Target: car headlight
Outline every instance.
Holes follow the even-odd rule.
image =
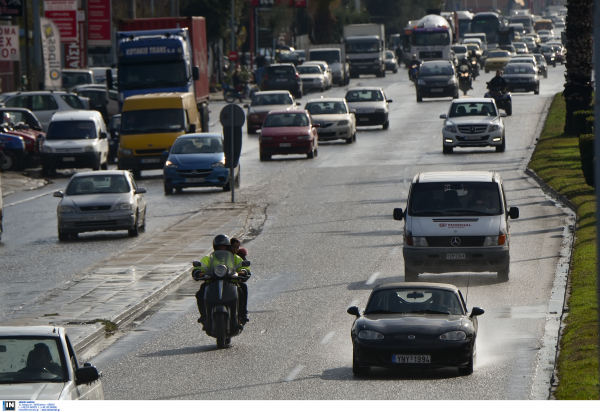
[[[133,205],[130,203],[123,203],[125,204],[121,204],[116,207],[115,210],[133,210]]]
[[[497,236],[487,236],[485,239],[483,247],[484,246],[500,246],[505,244],[506,242],[506,235],[502,233],[501,233]]]
[[[425,237],[413,236],[413,246],[416,247],[428,247],[428,245],[427,241]]]
[[[339,126],[345,125],[349,124],[349,121],[347,120],[344,120],[340,121],[336,124]]]
[[[122,155],[129,156],[133,155],[133,150],[131,149],[120,149],[121,156]]]
[[[258,115],[253,113],[254,114],[250,114],[249,117],[250,119],[254,120],[258,120]]]
[[[215,275],[219,277],[222,277],[226,275],[228,271],[227,266],[225,265],[216,265],[213,270]]]
[[[68,206],[59,206],[58,211],[60,213],[74,213],[75,211],[76,210],[72,207]]]
[[[453,77],[449,79],[448,83],[449,85],[454,84],[456,83],[456,79]]]
[[[298,140],[306,140],[310,139],[310,136],[308,135],[300,135],[302,136],[298,136]]]
[[[359,332],[358,336],[360,339],[371,340],[377,340],[384,339],[384,335],[380,333],[374,331],[368,330],[363,330]]]
[[[385,112],[385,109],[375,109],[374,112],[377,113],[381,113]]]
[[[426,85],[425,81],[421,79],[420,78],[417,82],[418,85],[422,85],[422,86]]]
[[[225,159],[223,159],[211,165],[211,168],[221,168],[225,167]]]
[[[457,341],[461,340],[465,340],[467,336],[465,332],[461,331],[451,331],[453,332],[448,332],[441,335],[440,334],[440,339],[442,340]]]
[[[174,164],[172,161],[168,160],[165,163],[165,168],[178,168],[178,165]]]
[[[457,130],[455,125],[453,124],[449,124],[444,127],[445,130],[453,133],[457,133]]]
[[[45,153],[52,153],[52,149],[51,147],[47,145],[43,145],[41,149],[42,152]]]
[[[501,128],[500,124],[492,123],[491,125],[490,123],[489,130],[490,132],[495,131]]]
[[[95,151],[95,147],[93,145],[89,145],[84,148],[85,153],[86,152],[93,152]]]

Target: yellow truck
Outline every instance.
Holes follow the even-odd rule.
[[[123,104],[118,155],[118,170],[131,170],[137,178],[142,170],[163,169],[165,159],[162,155],[163,151],[168,151],[178,136],[187,133],[201,132],[200,120],[195,97],[193,93],[155,93],[128,97]]]

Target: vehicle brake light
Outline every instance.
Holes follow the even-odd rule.
[[[296,73],[295,76],[295,77],[298,81],[300,78],[298,73]]]
[[[504,245],[506,241],[506,235],[499,235],[498,240],[498,245]]]
[[[406,235],[405,238],[406,244],[409,246],[413,246],[413,239],[412,235]]]

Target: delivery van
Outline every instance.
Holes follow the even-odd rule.
[[[199,116],[195,98],[193,93],[173,93],[157,93],[131,96],[125,99],[122,111],[120,130],[120,139],[118,153],[118,169],[123,170],[131,170],[135,177],[139,177],[142,170],[162,169],[166,160],[162,155],[163,151],[168,151],[178,136],[187,133],[192,133],[201,131]]]
[[[406,209],[394,208],[394,220],[405,220],[403,253],[405,265],[405,281],[415,281],[420,273],[477,272],[496,272],[499,281],[505,282],[509,280],[510,260],[509,250],[510,244],[510,231],[509,218],[515,219],[519,217],[519,210],[515,207],[508,207],[501,177],[498,172],[478,171],[419,172],[413,179],[409,192]]]

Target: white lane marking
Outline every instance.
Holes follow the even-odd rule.
[[[21,200],[16,202],[10,203],[5,205],[5,207],[13,206],[19,204],[32,200],[42,197],[55,192],[54,189],[53,191],[47,192],[33,197]]]
[[[297,367],[293,369],[289,375],[285,378],[285,381],[288,382],[293,381],[297,376],[305,367],[305,365],[298,365]]]
[[[333,331],[327,333],[320,343],[321,345],[325,345],[328,344],[331,339],[332,339],[335,334],[335,332]]]
[[[376,272],[367,280],[366,285],[370,285],[374,283],[375,281],[381,274],[380,272]]]
[[[389,255],[390,259],[392,257],[398,252],[399,248],[400,247],[395,247],[390,251]]]

